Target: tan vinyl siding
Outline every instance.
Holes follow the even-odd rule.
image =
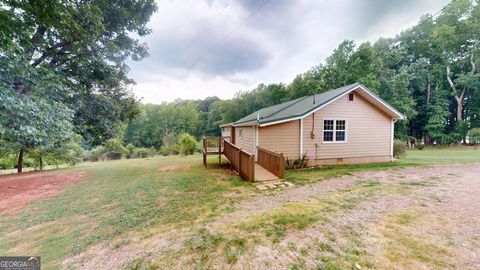
[[[227,126],[225,127],[221,127],[221,136],[224,137],[230,137],[231,135],[231,126]]]
[[[253,127],[235,127],[235,145],[247,152],[251,154],[254,154],[254,140],[255,142],[254,135],[255,137],[254,129]],[[243,135],[241,138],[239,137],[240,129],[243,129]]]
[[[322,109],[316,112],[314,116],[310,115],[304,119],[304,143],[303,152],[315,156],[317,160],[325,160],[335,158],[354,158],[379,157],[380,161],[390,157],[391,151],[391,118],[359,95],[356,93],[354,101],[348,101],[348,94]],[[322,143],[323,129],[323,118],[328,118],[343,119],[347,120],[347,142],[343,143]],[[313,127],[315,138],[311,139],[311,134],[314,117],[315,122]],[[330,163],[328,160],[323,163]]]
[[[283,123],[259,128],[259,135],[258,144],[259,146],[268,150],[283,154],[290,159],[295,159],[299,157],[300,149],[300,120],[294,120],[287,122]]]

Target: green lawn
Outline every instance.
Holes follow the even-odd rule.
[[[207,224],[214,218],[235,210],[235,203],[260,193],[253,186],[230,173],[227,168],[213,165],[206,169],[202,166],[201,155],[185,157],[155,157],[147,159],[126,160],[90,163],[84,163],[74,168],[62,169],[58,173],[85,171],[88,178],[78,183],[65,185],[63,192],[54,198],[36,201],[27,208],[14,215],[0,214],[0,255],[41,255],[44,269],[55,269],[62,268],[62,261],[66,258],[79,253],[98,243],[113,243],[118,238],[134,233],[148,239],[154,232],[193,228],[193,224]],[[466,163],[480,162],[480,151],[450,150],[435,150],[410,151],[404,159],[384,164],[333,166],[287,172],[287,179],[298,184],[321,180],[325,178],[348,174],[361,170],[380,170],[401,167],[437,164]],[[127,245],[129,241],[114,245]],[[212,165],[217,160],[211,159]]]
[[[13,216],[1,216],[0,233],[0,255],[14,254],[11,250],[20,251],[15,255],[30,254],[41,254],[43,266],[47,269],[59,267],[62,259],[70,255],[81,252],[91,245],[104,240],[109,240],[131,231],[147,233],[151,227],[178,228],[189,226],[194,222],[202,222],[231,209],[234,202],[241,198],[237,196],[219,199],[224,193],[233,192],[240,193],[245,190],[255,190],[249,184],[230,174],[224,168],[214,167],[204,169],[199,155],[187,157],[157,157],[146,159],[125,160],[82,164],[75,168],[61,170],[61,172],[86,171],[89,175],[84,181],[66,186],[65,191],[55,198],[36,202],[23,212]]]
[[[480,162],[480,150],[466,150],[455,148],[447,148],[443,149],[409,150],[404,158],[398,159],[390,163],[357,164],[349,165],[344,165],[326,166],[296,170],[287,171],[285,178],[293,183],[300,184],[316,181],[326,178],[336,177],[350,174],[356,171],[375,170],[380,170],[418,166],[425,166],[439,164],[461,164],[476,163]]]

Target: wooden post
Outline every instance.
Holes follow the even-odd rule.
[[[203,148],[203,162],[205,167],[207,167],[207,155],[206,150],[207,152],[206,145],[206,140],[204,136],[202,140]]]
[[[219,165],[221,165],[221,160],[222,146],[221,148],[222,144],[222,137],[219,137],[219,151],[218,149],[219,157],[218,155],[219,161]]]
[[[280,153],[279,164],[278,163],[279,168],[278,169],[279,173],[278,177],[281,179],[285,178],[284,177],[285,166],[285,162],[283,153]]]
[[[250,156],[250,162],[249,162],[251,182],[254,182],[255,180],[255,155],[251,155],[253,156]]]

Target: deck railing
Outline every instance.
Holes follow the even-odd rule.
[[[223,137],[205,136],[202,141],[203,149],[204,152],[209,153],[221,153],[223,150],[223,141],[225,140],[230,141],[230,137]]]
[[[257,163],[264,168],[281,179],[284,179],[285,161],[283,154],[279,154],[263,148],[259,147],[257,147]]]
[[[255,176],[255,159],[253,155],[244,151],[238,147],[226,140],[222,143],[224,144],[223,152],[225,156],[230,162],[231,169],[237,171],[241,177],[245,179],[250,181],[254,181]]]

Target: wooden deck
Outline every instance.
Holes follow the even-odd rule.
[[[270,181],[275,180],[279,180],[279,177],[278,177],[264,168],[257,163],[255,163],[255,182]]]
[[[258,152],[258,161],[255,162],[256,159],[254,155],[246,152],[234,144],[230,142],[230,137],[206,137],[203,138],[202,144],[203,162],[205,167],[207,167],[207,155],[218,155],[219,165],[221,162],[221,156],[223,155],[230,161],[230,169],[237,172],[241,177],[249,181],[261,182],[268,181],[277,181],[283,178],[284,174],[284,164],[285,162],[283,154],[279,154],[257,146]]]

